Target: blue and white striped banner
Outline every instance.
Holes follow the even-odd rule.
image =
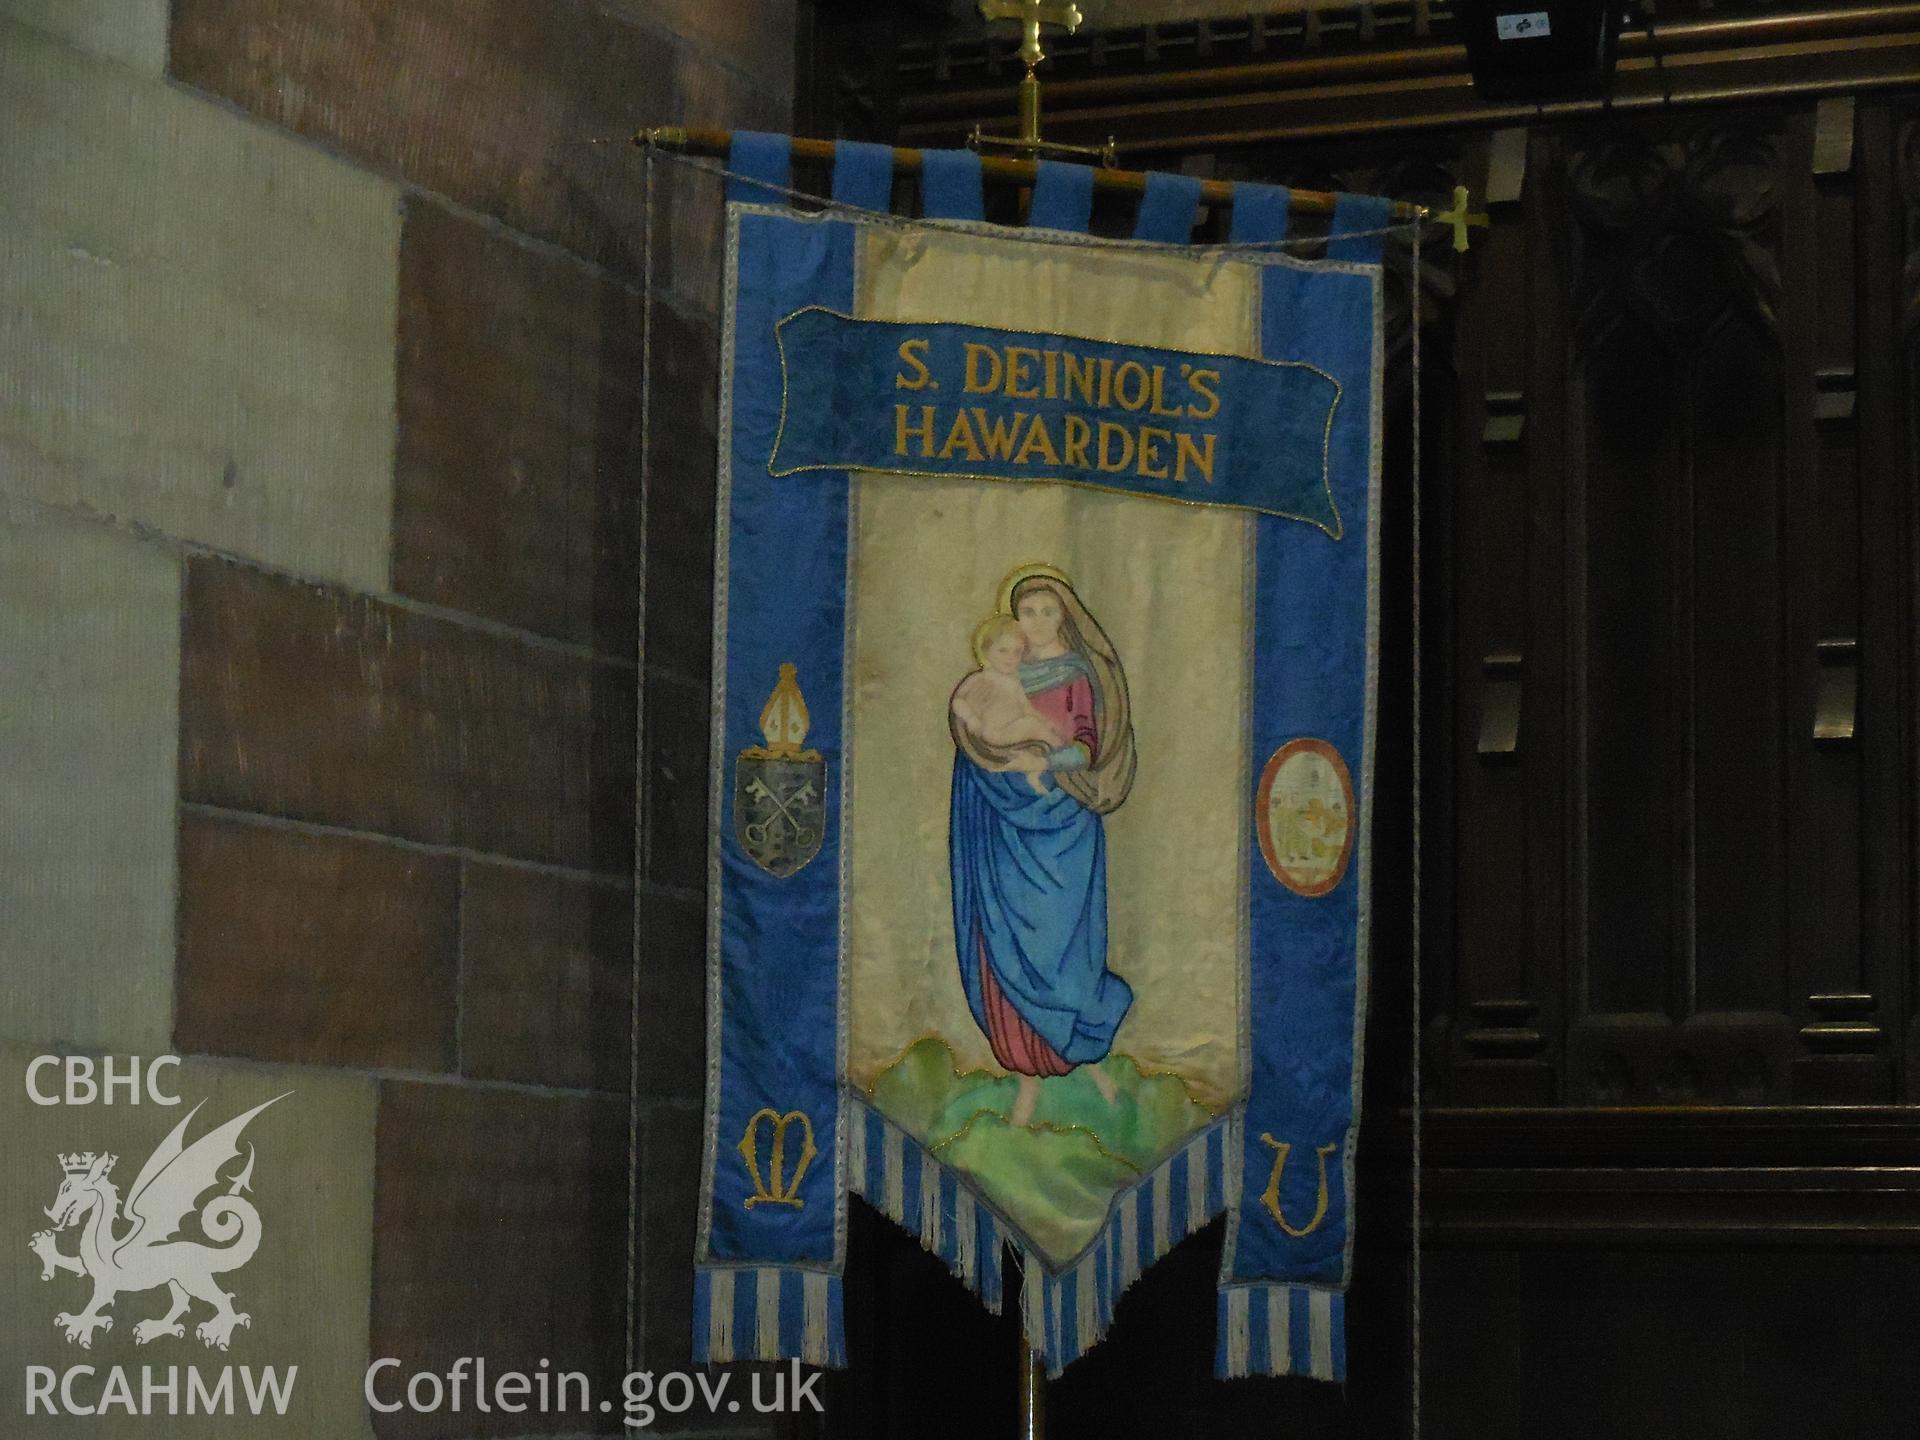
[[[1055,1374],[1101,1340],[1125,1288],[1181,1241],[1224,1214],[1218,1373],[1343,1377],[1366,958],[1377,616],[1383,203],[1343,196],[1323,260],[1286,254],[1287,192],[1242,186],[1230,247],[1190,247],[1198,183],[1154,176],[1131,241],[1087,237],[1092,179],[1076,167],[1044,165],[1028,230],[985,225],[977,157],[932,152],[916,226],[862,213],[891,192],[887,151],[844,146],[827,212],[790,210],[787,141],[745,134],[736,141],[728,221],[712,740],[707,1126],[697,1244],[694,1343],[698,1359],[846,1363],[842,1308],[849,1194],[887,1214],[998,1312],[1011,1256],[1027,1338]]]

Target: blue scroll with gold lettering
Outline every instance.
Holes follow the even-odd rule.
[[[788,1358],[842,1365],[848,1196],[859,1196],[911,1232],[996,1310],[1014,1257],[1026,1336],[1054,1373],[1099,1341],[1126,1286],[1180,1240],[1224,1212],[1219,1373],[1343,1376],[1365,979],[1377,609],[1383,203],[1343,199],[1324,258],[1301,259],[1272,243],[1189,249],[1190,190],[1157,182],[1132,242],[982,224],[959,162],[930,164],[929,221],[909,226],[841,208],[801,214],[737,184],[729,206],[716,585],[706,1140],[696,1254],[695,1351],[702,1361]],[[1286,226],[1285,192],[1254,189],[1238,208],[1235,241],[1278,242]],[[1059,167],[1048,167],[1035,222],[1085,225]],[[779,174],[780,142],[746,136],[732,168]]]
[[[1338,537],[1341,525],[1328,482],[1328,442],[1342,388],[1332,376],[1305,362],[1214,356],[977,326],[861,320],[810,307],[783,319],[777,328],[783,366],[783,417],[769,466],[774,477],[821,469],[1080,483],[1195,503],[1230,505],[1305,520]]]

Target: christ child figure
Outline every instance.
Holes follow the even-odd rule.
[[[1035,793],[1047,793],[1044,777],[1048,754],[1065,743],[1058,730],[1032,705],[1020,680],[1020,667],[1028,648],[1021,626],[1014,617],[995,613],[975,628],[972,650],[981,667],[964,678],[954,692],[951,704],[954,717],[982,745],[1007,753],[1005,758],[985,768],[1024,772]]]

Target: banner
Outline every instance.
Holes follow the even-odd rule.
[[[1380,203],[1345,201],[1327,260],[935,221],[919,225],[758,204],[737,191],[728,212],[713,716],[708,1086],[694,1321],[697,1358],[844,1362],[841,1287],[850,1193],[890,1215],[997,1310],[1008,1246],[1019,1256],[1024,1329],[1055,1374],[1101,1338],[1125,1286],[1181,1239],[1224,1211],[1219,1373],[1342,1376],[1364,1003],[1375,646],[1381,355]],[[1284,226],[1284,193],[1246,208]]]

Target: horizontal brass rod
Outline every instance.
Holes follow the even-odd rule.
[[[667,151],[724,159],[731,153],[732,131],[675,127],[652,127],[635,134],[634,144],[644,147],[650,145]],[[1038,166],[1030,160],[984,154],[980,159],[984,180],[1003,187],[1031,187],[1037,180]],[[1148,177],[1145,172],[1095,167],[1093,171],[1095,189],[1105,192],[1138,196],[1144,194]],[[830,165],[836,149],[833,141],[795,137],[791,153],[797,161]],[[1291,208],[1308,213],[1332,215],[1336,197],[1326,192],[1295,190],[1289,193]],[[1231,206],[1234,201],[1234,183],[1207,179],[1201,185],[1201,203],[1214,206]],[[922,170],[923,151],[913,148],[893,148],[894,171],[909,176]],[[1419,204],[1395,201],[1392,208],[1393,219],[1413,220],[1427,213]]]
[[[1437,106],[1320,123],[1305,121],[1165,133],[1150,139],[1130,139],[1123,146],[1134,153],[1223,150],[1237,147],[1475,127],[1522,126],[1589,119],[1600,115],[1673,109],[1682,106],[1749,103],[1920,88],[1920,58],[1901,66],[1889,66],[1885,71],[1723,84],[1696,82],[1670,85],[1669,91],[1616,92],[1606,98],[1527,104],[1491,104],[1479,101],[1463,86],[1458,107]],[[1072,117],[1056,116],[1056,123],[1065,129]]]

